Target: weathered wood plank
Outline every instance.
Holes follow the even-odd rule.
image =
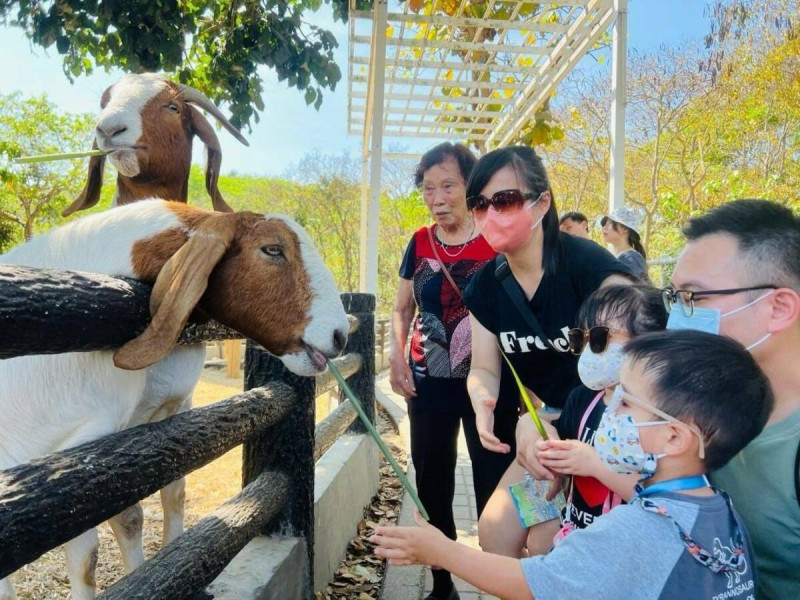
[[[151,285],[133,280],[91,273],[45,270],[9,265],[0,265],[0,359],[35,354],[51,354],[111,349],[119,347],[142,332],[150,321],[149,304]],[[188,324],[178,343],[198,343],[211,340],[241,338],[242,334],[213,321],[201,325]]]
[[[240,493],[207,516],[135,571],[110,587],[100,596],[100,600],[150,600],[156,598],[179,600],[197,598],[197,591],[211,583],[214,579],[234,557],[285,504],[289,496],[289,478],[281,472],[264,472],[244,488]]]
[[[345,432],[358,417],[356,410],[355,410],[349,402],[341,404],[323,420],[315,426],[314,461],[318,461],[330,448],[334,444],[341,434]]]
[[[118,348],[144,331],[150,320],[149,305],[151,285],[134,280],[84,272],[59,271],[0,264],[0,359],[29,355],[92,351]],[[203,323],[189,323],[181,334],[178,344],[192,344],[210,341],[243,338],[242,334],[215,321]],[[358,327],[358,320],[351,316],[350,323],[351,331]]]
[[[98,524],[185,474],[201,467],[251,436],[278,423],[295,409],[296,399],[292,388],[282,383],[272,383],[267,387],[252,390],[213,405],[183,413],[153,424],[140,426],[0,472],[0,579],[94,525]]]
[[[364,363],[358,354],[346,354],[337,358],[333,361],[339,369],[344,377],[349,377],[358,371]],[[330,370],[327,369],[316,377],[316,395],[319,396],[327,392],[332,391],[337,388],[338,384]]]

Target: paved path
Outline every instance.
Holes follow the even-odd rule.
[[[458,454],[455,493],[453,507],[459,542],[478,548],[476,503],[474,495],[471,465],[464,437],[462,431],[458,441]],[[380,596],[381,600],[420,600],[431,591],[432,584],[430,569],[416,566],[408,567],[387,566]],[[410,450],[409,427],[405,401],[391,390],[387,371],[376,379],[376,396],[398,426],[406,450]],[[454,578],[461,600],[496,600],[495,597],[481,592],[465,581]],[[414,503],[406,492],[398,521],[399,525],[412,525]],[[409,457],[409,478],[414,482],[414,470]]]

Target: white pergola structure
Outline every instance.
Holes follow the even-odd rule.
[[[410,9],[422,1],[374,0],[371,10],[356,10],[355,0],[350,0],[349,47],[348,133],[363,137],[362,188],[360,244],[360,290],[376,294],[378,265],[378,232],[381,186],[381,163],[385,138],[421,138],[472,142],[484,151],[512,143],[584,55],[595,48],[612,25],[612,76],[611,155],[609,201],[611,209],[624,203],[624,138],[627,0],[483,0],[434,0],[417,13]]]

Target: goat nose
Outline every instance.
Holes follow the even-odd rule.
[[[117,125],[111,125],[102,127],[99,124],[96,128],[97,132],[103,136],[109,139],[113,137],[126,131],[127,130],[127,126],[121,124]]]
[[[342,352],[347,342],[347,333],[343,330],[338,329],[334,332],[333,339],[333,347],[334,351],[338,354]]]

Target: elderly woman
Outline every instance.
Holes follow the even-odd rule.
[[[394,391],[407,399],[411,434],[411,449],[419,495],[431,518],[431,523],[452,539],[457,539],[452,506],[454,494],[458,431],[462,422],[472,463],[473,479],[479,515],[513,457],[488,451],[480,443],[466,384],[471,362],[471,333],[468,313],[460,295],[475,273],[496,255],[480,234],[466,206],[466,183],[476,159],[467,148],[459,144],[443,143],[424,153],[415,171],[415,182],[435,223],[416,232],[409,243],[399,271],[400,278],[392,321],[392,343],[390,363],[391,384]],[[429,600],[452,600],[458,597],[448,571],[433,570],[434,587]],[[513,415],[506,423],[496,424],[512,437],[517,418]],[[405,348],[411,330],[410,356],[405,357]]]

